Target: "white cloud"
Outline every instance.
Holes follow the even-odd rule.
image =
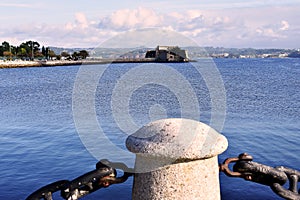
[[[19,40],[23,41],[29,38],[32,38],[45,43],[49,45],[71,47],[91,47],[96,46],[103,41],[119,33],[134,29],[157,27],[163,29],[173,30],[178,32],[193,40],[197,41],[199,45],[207,46],[244,47],[261,47],[271,44],[286,47],[285,45],[300,46],[300,43],[296,39],[300,33],[300,26],[298,20],[300,16],[298,11],[300,7],[274,7],[252,8],[216,10],[201,10],[197,9],[168,12],[162,13],[150,8],[139,7],[135,9],[121,9],[99,19],[93,18],[90,20],[85,13],[75,13],[72,21],[67,22],[64,24],[23,24],[10,29],[0,28],[0,38],[11,38],[15,41]],[[277,43],[272,43],[277,40]]]
[[[280,29],[280,30],[285,31],[289,29],[289,23],[287,21],[283,20],[282,19],[281,24],[282,25]]]
[[[86,17],[84,13],[77,13],[75,14],[76,22],[81,28],[87,28],[88,26],[88,19],[87,21]]]
[[[256,30],[257,36],[259,36],[271,38],[275,39],[276,38],[282,38],[286,36],[280,34],[280,33],[275,30],[271,28],[259,28],[257,29]]]
[[[10,7],[25,8],[30,8],[34,6],[32,4],[18,3],[0,3],[0,7]]]
[[[126,30],[135,28],[139,28],[152,27],[161,25],[161,22],[164,18],[154,11],[155,10],[140,7],[139,8],[131,10],[130,9],[126,9],[118,10],[112,13],[110,16],[106,17],[100,21],[99,26],[99,27],[103,29],[122,30]]]
[[[197,40],[200,45],[236,47],[260,47],[258,48],[270,47],[297,48],[300,44],[295,36],[300,34],[300,25],[297,19],[300,15],[297,11],[298,7],[288,7],[270,7],[239,9],[232,9],[213,11],[202,11],[202,19],[201,23],[195,23],[192,29],[188,29],[193,23],[186,18],[180,27],[179,31],[181,31]],[[189,26],[184,26],[184,24],[189,24]]]
[[[280,39],[285,38],[287,37],[286,32],[289,28],[290,27],[288,22],[284,20],[281,20],[280,22],[269,24],[267,24],[261,27],[258,27],[255,31],[257,34],[257,36],[260,36],[265,38],[269,38],[273,40],[276,39]]]
[[[184,17],[188,18],[186,19],[191,19],[202,18],[203,16],[202,12],[200,11],[202,10],[188,10],[184,13]]]
[[[67,22],[64,26],[65,30],[70,31],[74,29],[75,27],[73,23],[68,22],[68,24]]]

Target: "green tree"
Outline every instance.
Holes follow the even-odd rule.
[[[17,54],[18,57],[26,57],[27,55],[27,53],[26,48],[22,47],[18,47]]]
[[[4,56],[7,57],[7,53],[7,52],[11,52],[10,48],[10,44],[6,41],[2,42],[2,44],[0,50],[0,56]],[[6,55],[4,55],[4,53],[5,51],[6,53],[5,52]]]
[[[27,41],[25,44],[32,50],[34,51],[32,52],[36,52],[39,51],[40,44],[38,42],[34,41]]]
[[[61,51],[61,56],[66,58],[70,57],[70,54],[67,52],[63,51],[62,53]]]
[[[12,46],[11,44],[10,49],[10,51],[13,55],[14,56],[18,55],[17,54],[17,46]]]
[[[4,56],[3,55],[4,50],[3,52],[3,46],[1,44],[0,49],[0,56]]]
[[[42,46],[42,55],[45,56],[46,56],[46,50],[44,46]]]
[[[5,42],[2,42],[2,46],[3,52],[8,51],[10,51],[10,45],[7,41],[3,41]]]
[[[38,51],[34,53],[34,57],[43,58],[44,56],[41,51]]]
[[[9,51],[4,51],[3,53],[3,57],[4,55],[7,59],[11,60],[13,56],[13,54]]]
[[[40,44],[38,42],[32,41],[26,41],[26,42],[21,44],[20,47],[26,49],[27,56],[28,56],[32,59],[33,59],[35,54],[38,52],[39,52],[39,50]]]
[[[23,43],[20,45],[20,50],[18,52],[19,55],[23,57],[32,57],[30,56],[32,51],[31,50],[30,46],[27,45],[29,44]]]
[[[49,59],[49,50],[50,50],[48,46],[45,50],[45,58],[48,59]]]
[[[79,56],[79,53],[77,52],[73,52],[72,56],[73,60],[78,60]]]
[[[89,53],[85,50],[81,50],[79,53],[79,57],[83,58],[81,59],[86,59],[89,55]]]
[[[53,50],[49,50],[48,55],[49,56],[52,61],[53,59],[53,58],[57,57],[57,56]]]

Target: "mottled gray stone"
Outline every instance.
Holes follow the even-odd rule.
[[[126,141],[126,145],[129,150],[130,151],[137,154],[144,154],[144,156],[166,157],[174,159],[188,159],[192,160],[212,157],[221,153],[227,148],[227,139],[206,124],[196,121],[187,119],[176,118],[172,119],[164,119],[153,122],[143,127],[133,134],[128,137]]]
[[[169,165],[162,167],[158,170],[142,173],[136,173],[134,176],[134,181],[132,195],[133,200],[186,200],[188,199],[193,200],[216,200],[220,199],[219,172],[217,161],[217,156],[206,159],[193,161],[192,162],[180,163]]]
[[[207,125],[203,123],[194,120],[173,118],[175,119],[164,119],[153,122],[143,127],[127,138],[126,143],[127,148],[132,152],[136,154],[136,158],[135,169],[136,173],[134,178],[133,197],[134,200],[141,199],[220,199],[219,184],[219,173],[218,168],[217,155],[225,151],[228,145],[226,138]]]

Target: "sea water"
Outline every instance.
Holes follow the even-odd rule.
[[[165,74],[158,75],[154,81],[139,86],[131,93],[129,101],[124,101],[116,89],[123,75],[142,64],[135,63],[107,65],[21,68],[0,70],[0,124],[0,173],[0,199],[25,199],[30,193],[43,186],[52,182],[63,179],[71,180],[85,173],[94,169],[98,159],[105,158],[125,163],[132,168],[134,156],[128,159],[127,154],[119,154],[109,149],[112,144],[121,152],[126,152],[125,141],[127,134],[120,127],[122,120],[126,123],[127,117],[131,117],[131,121],[138,127],[143,125],[156,118],[165,117],[181,117],[182,105],[186,103],[177,98],[179,94],[173,91],[172,86],[158,84],[157,79],[173,78]],[[220,162],[229,157],[235,157],[244,151],[254,156],[254,161],[273,166],[282,165],[300,170],[300,136],[300,116],[299,112],[300,106],[300,59],[215,59],[214,61],[223,83],[220,89],[224,89],[226,96],[225,102],[226,110],[223,127],[220,132],[227,137],[229,144],[228,149],[218,157]],[[193,65],[200,65],[201,61],[194,63],[170,63],[161,65],[176,70],[190,84],[197,97],[200,113],[200,121],[210,124],[214,110],[209,87],[203,75],[199,74]],[[222,199],[279,199],[268,186],[261,185],[236,178],[230,178],[221,173],[220,178]],[[81,102],[82,105],[94,105],[95,116],[95,120],[110,143],[106,146],[100,142],[93,144],[94,149],[87,148],[83,140],[85,136],[83,132],[92,132],[94,125],[87,124],[86,129],[78,127],[77,121],[88,120],[83,116],[74,118],[74,113],[78,107],[74,106],[74,98],[79,98],[73,93],[83,84],[81,100],[84,101],[84,95],[94,95],[94,104],[88,102]],[[97,191],[82,199],[131,199],[132,177],[127,182]],[[83,67],[104,72],[98,77],[89,76],[85,77],[87,82],[78,82]],[[118,111],[118,106],[128,106],[128,113],[123,117]],[[132,77],[132,82],[136,83],[134,79],[143,79],[144,77]],[[61,199],[58,192],[54,199]],[[89,86],[95,90],[88,91]],[[89,83],[98,84],[92,87]],[[120,103],[113,107],[112,103]],[[89,82],[94,78],[95,82]]]

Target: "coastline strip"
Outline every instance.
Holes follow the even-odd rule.
[[[60,66],[81,65],[92,65],[99,64],[120,63],[145,63],[156,62],[155,59],[149,58],[140,58],[138,59],[102,59],[88,60],[68,61],[64,60],[64,61],[17,61],[0,61],[0,68],[13,68],[32,67],[47,67]]]

